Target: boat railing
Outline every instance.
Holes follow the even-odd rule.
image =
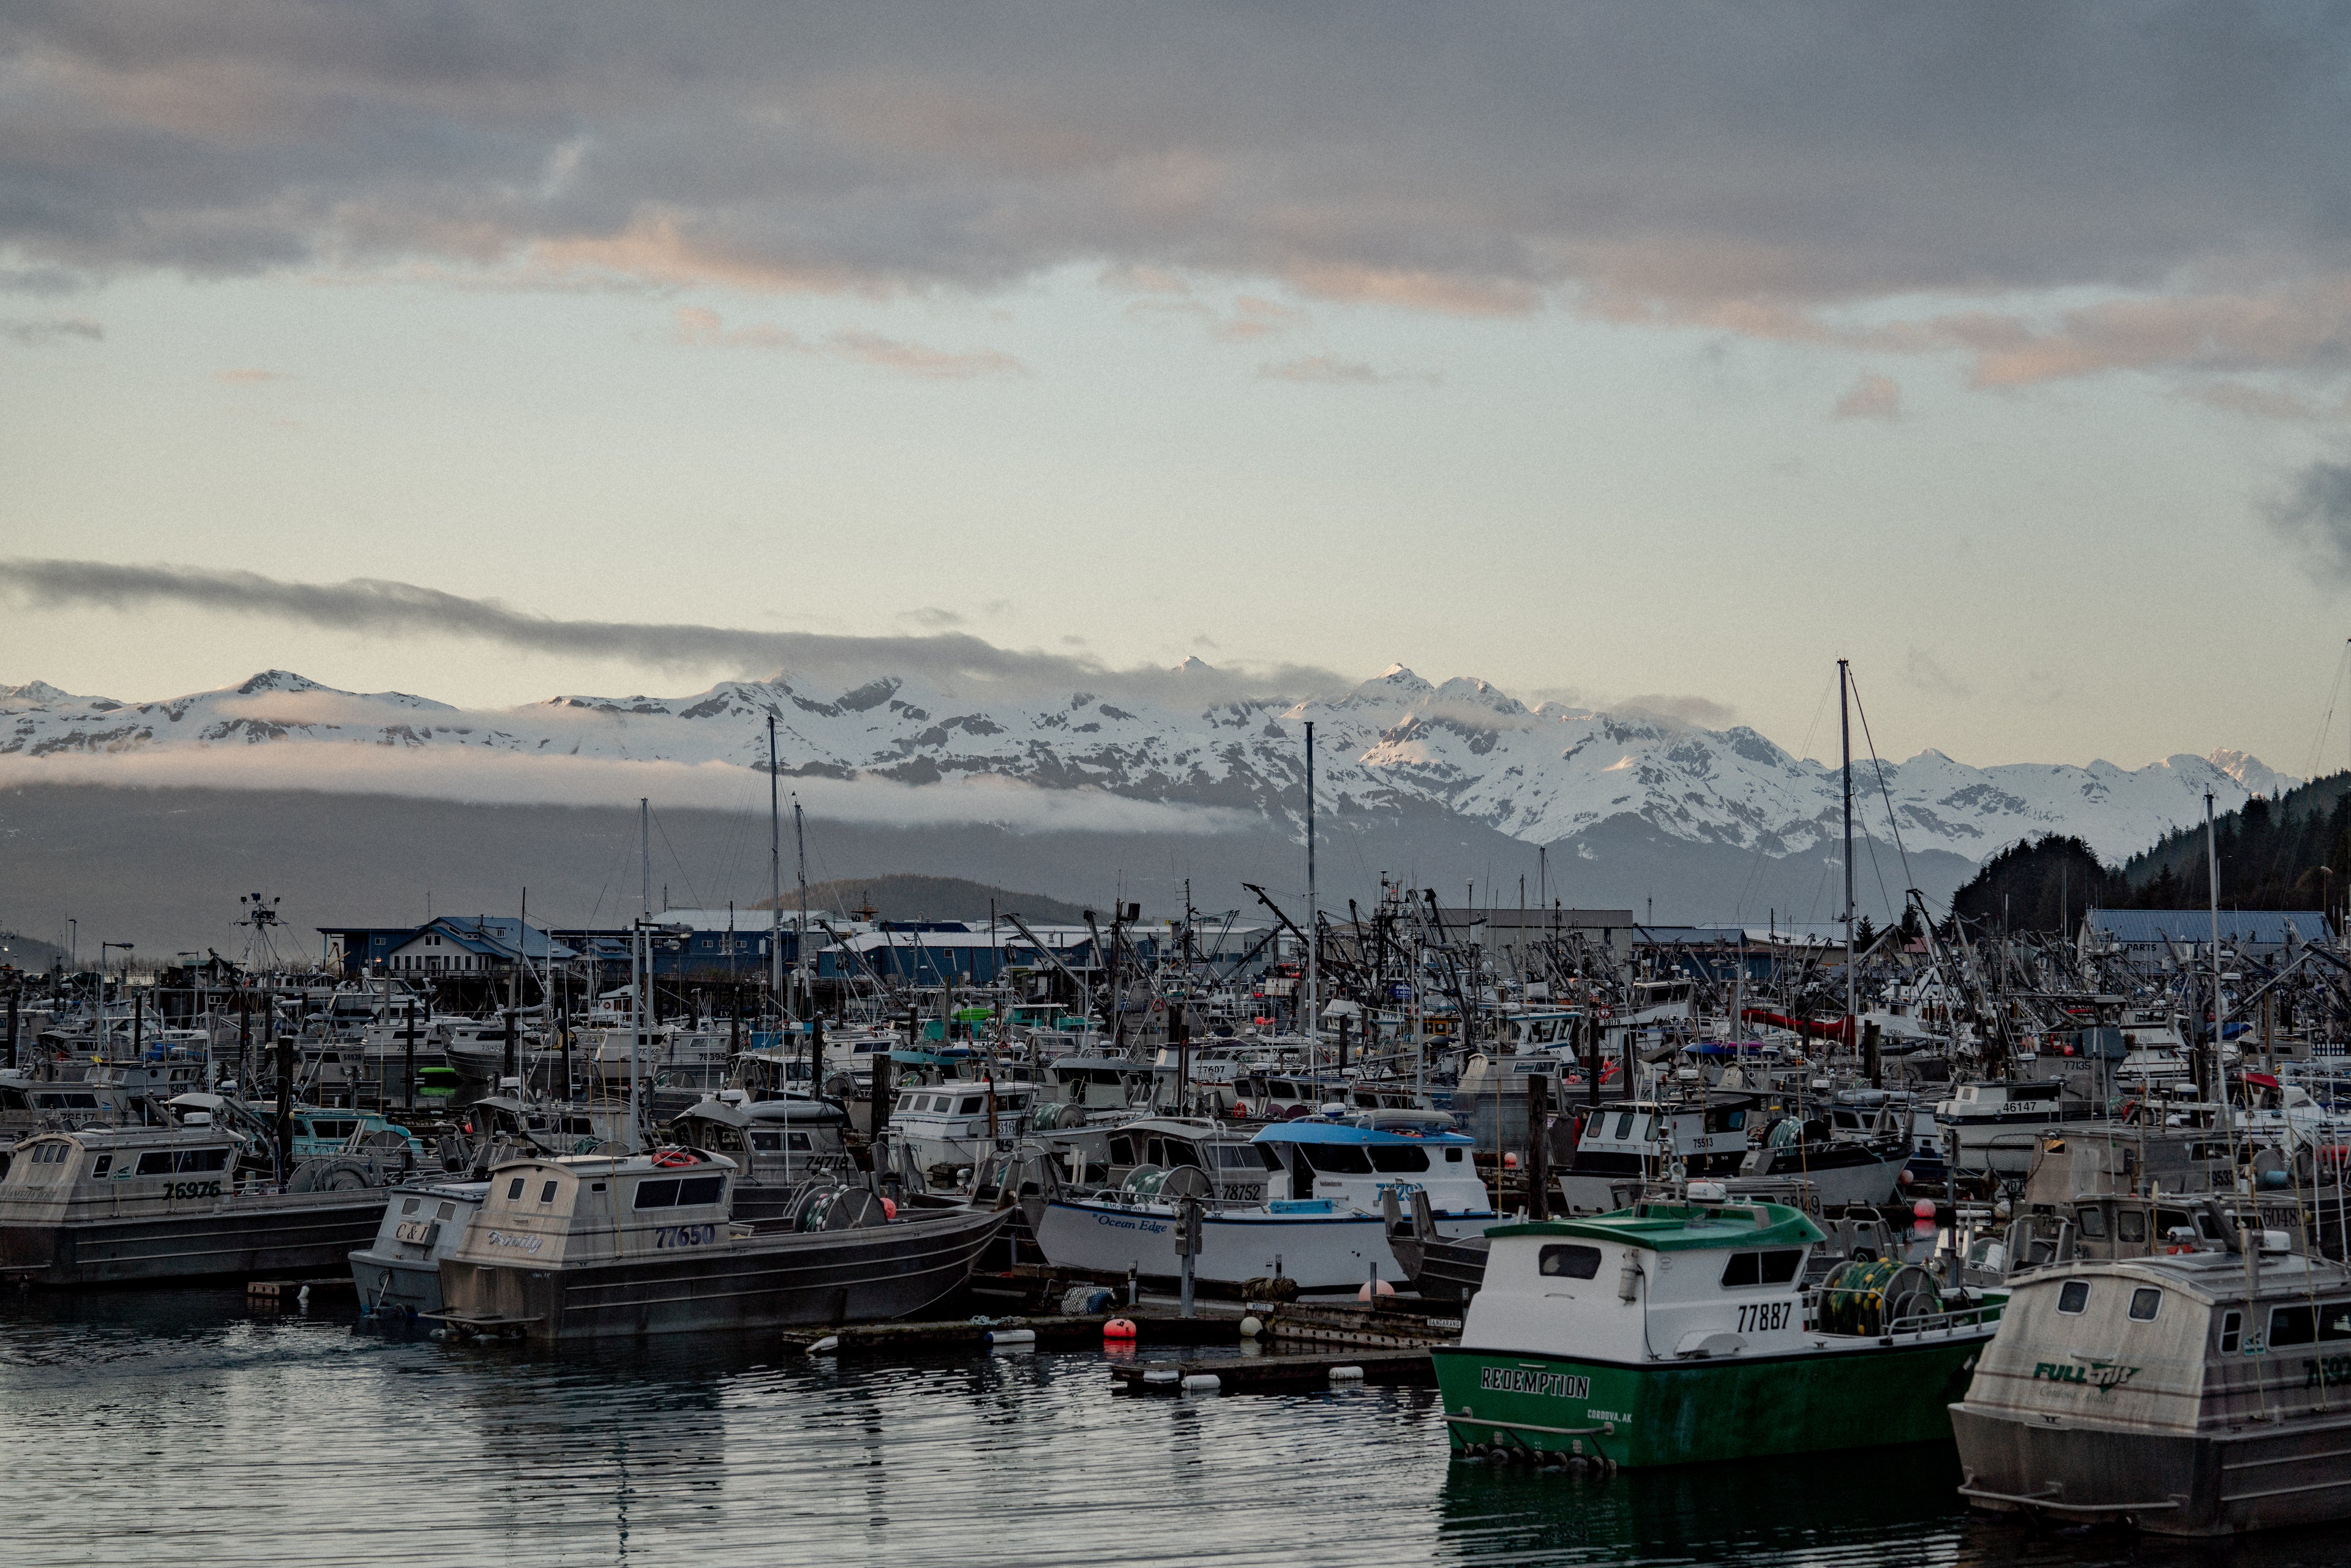
[[[2007,1303],[2003,1301],[1980,1302],[1966,1307],[1928,1313],[1911,1314],[1896,1319],[1884,1329],[1885,1334],[1895,1336],[1948,1334],[1961,1329],[1999,1322]]]

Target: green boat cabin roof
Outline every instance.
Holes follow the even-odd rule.
[[[1824,1234],[1802,1210],[1773,1204],[1701,1205],[1654,1202],[1592,1218],[1523,1222],[1489,1228],[1489,1239],[1545,1236],[1569,1236],[1613,1242],[1663,1252],[1766,1246],[1801,1246],[1824,1239]]]

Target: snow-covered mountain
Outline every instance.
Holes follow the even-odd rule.
[[[78,779],[102,759],[242,749],[257,762],[290,756],[280,748],[388,748],[401,753],[760,766],[773,716],[782,768],[791,776],[926,786],[956,779],[1010,779],[1049,790],[1083,789],[1135,800],[1220,808],[1294,825],[1303,810],[1303,723],[1318,725],[1318,805],[1340,820],[1436,809],[1525,843],[1570,843],[1607,824],[1682,841],[1786,858],[1830,845],[1840,834],[1837,774],[1740,726],[1719,732],[1652,713],[1524,705],[1480,680],[1429,683],[1398,664],[1335,700],[1184,700],[1185,670],[1145,699],[1076,690],[1046,697],[964,696],[929,681],[883,674],[845,691],[797,689],[791,681],[729,682],[686,698],[561,696],[507,712],[469,711],[400,693],[343,693],[283,671],[266,672],[235,687],[140,704],[70,695],[43,683],[0,688],[0,760],[12,779],[39,778],[42,759],[78,758]],[[1979,860],[2022,836],[2053,830],[2078,834],[2112,862],[2200,815],[2207,789],[2225,810],[2296,783],[2240,751],[2176,757],[2131,771],[2108,764],[1970,767],[1931,750],[1856,778],[1857,810],[1882,841],[1889,799],[1905,847]]]

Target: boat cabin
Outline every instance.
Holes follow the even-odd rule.
[[[236,1190],[236,1144],[224,1128],[96,1127],[38,1134],[16,1145],[0,1184],[0,1225],[45,1224],[147,1215],[163,1217],[210,1210]]]
[[[1268,1125],[1256,1134],[1255,1145],[1280,1161],[1287,1188],[1275,1196],[1294,1199],[1324,1199],[1367,1213],[1380,1213],[1391,1193],[1400,1205],[1410,1207],[1416,1193],[1424,1193],[1438,1224],[1492,1218],[1493,1204],[1471,1156],[1476,1142],[1465,1134],[1436,1129],[1400,1131],[1350,1122],[1304,1120]]]
[[[1211,1119],[1151,1116],[1126,1123],[1107,1134],[1108,1178],[1113,1184],[1130,1187],[1147,1186],[1154,1196],[1163,1191],[1180,1197],[1185,1186],[1199,1187],[1198,1196],[1241,1203],[1262,1203],[1270,1197],[1288,1197],[1287,1191],[1271,1190],[1280,1166],[1276,1155],[1249,1140],[1246,1131]],[[1170,1189],[1166,1177],[1186,1167],[1200,1173],[1201,1182],[1179,1181]]]
[[[734,1159],[705,1151],[670,1146],[649,1155],[615,1156],[597,1155],[513,1159],[496,1165],[489,1173],[487,1196],[451,1260],[479,1264],[545,1268],[646,1256],[676,1248],[708,1245],[728,1236],[731,1187],[738,1168]]]

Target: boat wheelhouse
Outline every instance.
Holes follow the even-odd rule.
[[[2020,1177],[2027,1176],[2043,1135],[2072,1124],[2102,1120],[2105,1112],[2099,1103],[2069,1092],[2064,1079],[2001,1081],[1958,1085],[1936,1108],[1936,1120],[1944,1131],[1944,1155],[1948,1166],[1954,1173]]]
[[[1027,1131],[1039,1086],[1029,1082],[959,1079],[905,1088],[897,1096],[888,1124],[893,1144],[908,1150],[920,1172],[946,1176],[975,1166],[1002,1142],[1017,1140]]]
[[[1557,1186],[1571,1213],[1607,1213],[1621,1207],[1625,1197],[1636,1197],[1652,1186],[1682,1180],[1740,1175],[1749,1152],[1749,1119],[1758,1102],[1750,1095],[1721,1094],[1699,1102],[1612,1101],[1589,1108],[1573,1103],[1560,1107],[1562,1117],[1573,1114],[1582,1122],[1571,1155],[1558,1171]]]
[[[401,1314],[411,1318],[441,1309],[440,1262],[456,1250],[474,1215],[479,1211],[489,1189],[487,1181],[405,1185],[392,1188],[376,1236],[368,1247],[350,1254],[350,1270],[362,1310],[369,1314]]]
[[[1893,1261],[1844,1264],[1817,1292],[1805,1290],[1808,1256],[1824,1235],[1803,1213],[1776,1205],[1720,1202],[1706,1184],[1690,1184],[1691,1201],[1646,1203],[1596,1218],[1492,1227],[1483,1282],[1467,1308],[1461,1343],[1433,1351],[1450,1441],[1457,1451],[1494,1448],[1583,1454],[1613,1466],[1661,1466],[1947,1439],[1946,1404],[1964,1388],[1968,1367],[1994,1331],[1997,1298],[1946,1297],[1924,1270]]]
[[[1390,1197],[1409,1207],[1416,1194],[1425,1194],[1437,1232],[1449,1238],[1480,1233],[1499,1217],[1473,1160],[1474,1140],[1463,1134],[1439,1129],[1404,1131],[1353,1121],[1305,1120],[1270,1124],[1256,1134],[1255,1145],[1280,1161],[1282,1173],[1273,1179],[1291,1199],[1318,1198],[1366,1213],[1382,1214]]]

